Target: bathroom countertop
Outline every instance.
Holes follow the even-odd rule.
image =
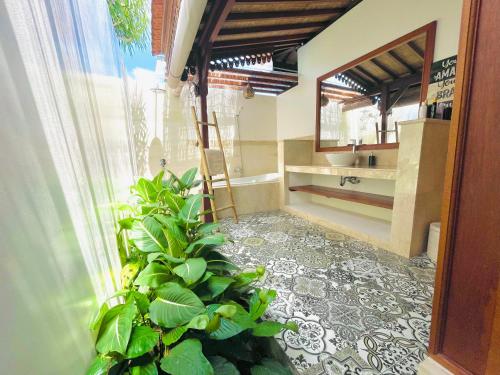
[[[395,180],[397,176],[397,168],[388,166],[377,166],[373,167],[363,166],[338,167],[317,165],[286,165],[284,169],[288,172],[301,173],[344,176],[352,176],[377,179]]]

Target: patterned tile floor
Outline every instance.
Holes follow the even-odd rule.
[[[408,260],[355,239],[313,224],[283,211],[242,216],[238,225],[227,219],[222,222],[222,228],[235,242],[226,244],[222,251],[242,267],[251,267],[261,264],[267,265],[267,273],[263,284],[278,291],[279,296],[269,311],[269,317],[283,321],[293,320],[299,325],[300,333],[285,332],[278,337],[280,343],[301,373],[305,375],[340,374],[416,374],[416,365],[424,359],[428,343],[435,265],[425,255]]]

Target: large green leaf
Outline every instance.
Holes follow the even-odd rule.
[[[179,213],[179,217],[183,220],[186,225],[186,228],[188,228],[189,224],[196,223],[199,213],[201,206],[203,195],[202,194],[190,195],[187,200],[186,198],[185,204],[182,208]]]
[[[152,350],[158,342],[159,338],[159,333],[155,331],[149,326],[137,326],[133,328],[130,339],[126,354],[126,358],[135,358],[141,356],[146,353]]]
[[[192,243],[186,248],[185,252],[189,254],[195,250],[199,253],[207,246],[216,246],[224,244],[226,240],[224,235],[219,233],[211,234],[207,236],[201,238],[197,240]]]
[[[207,314],[203,314],[194,317],[188,324],[174,328],[165,334],[163,336],[162,340],[165,345],[168,346],[178,341],[182,336],[189,329],[204,330],[207,326],[209,322],[209,318]]]
[[[166,333],[162,336],[162,341],[165,346],[169,346],[178,341],[182,336],[188,329],[187,325],[183,325],[183,326],[176,327],[172,329]]]
[[[202,224],[197,228],[197,232],[200,234],[204,235],[209,234],[213,234],[213,232],[219,228],[220,224],[215,222],[211,222],[209,223],[204,223]]]
[[[148,287],[156,288],[173,278],[172,275],[168,267],[155,262],[152,262],[141,271],[137,277],[134,283],[135,285],[144,286],[150,286]]]
[[[278,362],[274,360],[266,358],[262,360],[261,364],[253,366],[251,369],[251,375],[292,375],[291,370],[285,367]]]
[[[149,363],[149,364],[141,366],[135,366],[130,368],[130,375],[158,375],[158,370],[155,362],[154,362]]]
[[[164,225],[163,231],[167,240],[168,246],[168,252],[171,256],[176,257],[180,257],[183,255],[183,251],[188,244],[188,240],[185,233],[181,230],[177,224],[177,219],[171,216],[157,214],[155,217],[160,223]]]
[[[201,300],[190,290],[172,282],[168,282],[156,290],[157,298],[150,304],[150,318],[155,323],[166,328],[173,328],[188,322],[195,316],[201,313],[205,307]]]
[[[218,252],[216,251],[210,251],[205,257],[207,264],[207,269],[217,271],[232,271],[240,269],[227,258]]]
[[[180,180],[185,188],[189,189],[192,187],[193,183],[198,171],[199,170],[195,167],[196,168],[192,168],[185,172],[180,179]]]
[[[153,178],[152,182],[156,189],[156,190],[160,190],[162,188],[162,184],[164,175],[164,171],[162,170]]]
[[[144,178],[140,178],[137,183],[136,185],[132,186],[132,190],[135,190],[140,197],[145,201],[147,202],[151,202],[155,201],[158,192],[154,183]]]
[[[262,316],[265,312],[270,303],[276,298],[277,294],[275,290],[263,289],[256,289],[249,301],[249,313],[253,320],[256,320]]]
[[[96,346],[97,351],[102,354],[106,354],[112,352],[116,352],[121,354],[125,354],[128,344],[132,329],[132,323],[137,311],[135,304],[131,301],[128,301],[127,303],[115,306],[107,312],[103,319]]]
[[[151,253],[154,252],[164,252],[168,244],[162,229],[162,225],[152,217],[146,216],[143,221],[139,220],[135,221],[130,232],[130,238],[138,249],[143,252]]]
[[[179,264],[184,262],[186,258],[177,258],[165,253],[149,253],[147,257],[148,264],[149,263],[153,262],[156,260],[162,258],[170,262],[170,263]]]
[[[234,336],[249,328],[253,328],[256,324],[250,318],[248,313],[239,305],[235,303],[231,303],[236,307],[236,311],[230,319],[222,317],[216,311],[222,306],[219,304],[214,304],[207,306],[207,314],[210,319],[209,328],[209,337],[216,340],[224,340]]]
[[[276,335],[284,329],[289,329],[295,332],[298,332],[298,326],[293,322],[285,324],[273,321],[266,321],[259,323],[256,327],[252,329],[252,334],[255,336],[266,337],[270,337]]]
[[[115,358],[102,356],[98,355],[94,360],[89,368],[86,373],[86,375],[107,375],[111,367],[118,363],[118,362]]]
[[[234,281],[234,279],[229,277],[221,276],[213,276],[208,279],[206,284],[211,294],[211,297],[214,298],[218,296],[224,292]]]
[[[220,375],[239,375],[240,373],[237,369],[234,364],[229,361],[225,358],[220,356],[213,356],[208,358],[214,370],[215,374]]]
[[[165,189],[161,192],[161,196],[171,211],[176,214],[179,213],[182,208],[185,204],[184,200],[181,196],[171,192],[167,189]]]
[[[150,302],[148,296],[138,291],[133,290],[128,293],[127,299],[128,298],[132,298],[135,302],[142,316],[148,313],[149,311]]]
[[[206,261],[202,258],[190,258],[185,261],[185,263],[179,265],[174,268],[173,272],[179,276],[184,280],[187,285],[191,285],[201,278],[205,272],[207,265]]]
[[[199,340],[195,339],[188,339],[175,346],[161,361],[161,369],[172,375],[213,375],[214,371],[210,363],[202,352],[202,346]]]
[[[109,306],[106,302],[101,305],[101,306],[98,312],[90,324],[90,329],[95,332],[98,332],[101,326],[104,317],[109,310]]]

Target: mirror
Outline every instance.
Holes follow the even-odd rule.
[[[352,150],[352,144],[358,144],[357,148],[363,150],[391,148],[398,148],[399,134],[398,122],[417,119],[420,102],[425,101],[433,55],[436,22],[433,22],[412,32],[322,76],[317,79],[316,152]]]

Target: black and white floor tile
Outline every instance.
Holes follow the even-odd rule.
[[[293,320],[299,325],[299,333],[284,332],[277,339],[300,372],[306,375],[335,374],[415,374],[418,363],[424,359],[428,344],[435,266],[425,255],[408,260],[383,250],[375,248],[369,244],[329,230],[283,212],[272,212],[242,216],[238,225],[227,219],[222,222],[222,229],[233,240],[223,247],[222,251],[242,267],[266,266],[267,272],[262,285],[278,290],[278,297],[269,309],[268,316],[283,322]]]

